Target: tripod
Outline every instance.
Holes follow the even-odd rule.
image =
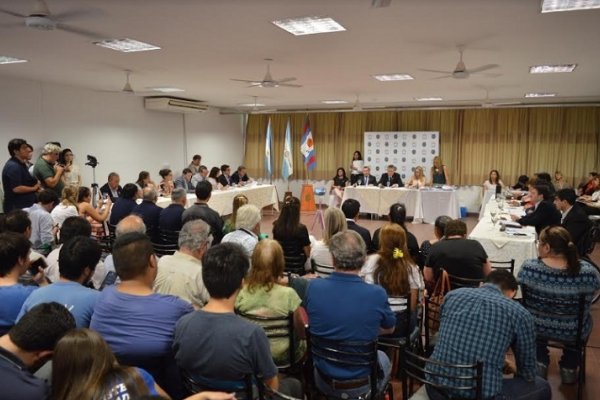
[[[89,155],[87,155],[87,159],[88,161],[84,164],[91,167],[92,167],[93,175],[93,181],[91,185],[92,189],[92,204],[95,209],[97,206],[97,202],[99,198],[99,192],[98,185],[96,182],[96,178],[95,169],[99,163],[98,162],[96,157]]]
[[[324,213],[323,215],[322,207],[322,203],[323,197],[326,193],[326,189],[324,188],[316,188],[315,193],[315,195],[318,199],[317,212],[316,210],[315,218],[311,227],[311,231],[313,231],[316,223],[319,221],[323,231],[325,230]]]

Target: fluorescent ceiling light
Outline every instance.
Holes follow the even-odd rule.
[[[147,89],[164,93],[168,93],[183,92],[186,90],[178,88],[170,87],[148,87]]]
[[[348,102],[349,101],[341,100],[322,100],[321,103],[326,104],[347,104]]]
[[[555,97],[556,95],[556,93],[535,93],[531,92],[533,93],[527,93],[525,94],[525,98],[536,98],[551,97]]]
[[[265,106],[265,104],[259,103],[241,103],[243,104],[239,104],[239,106],[246,107],[261,107]]]
[[[156,50],[160,50],[160,47],[150,44],[131,39],[110,39],[97,42],[93,43],[97,45],[106,48],[118,51],[127,53],[132,52],[136,52]]]
[[[379,81],[395,81],[410,80],[414,80],[414,77],[408,74],[405,74],[396,73],[392,74],[385,74],[373,75],[371,76]]]
[[[337,32],[346,30],[343,26],[333,19],[329,17],[311,16],[306,17],[292,18],[272,21],[272,23],[284,30],[296,36]]]
[[[14,57],[6,56],[0,56],[0,64],[6,64],[23,63],[28,62],[28,60],[20,59]]]
[[[431,97],[418,97],[414,99],[417,101],[440,101],[444,100],[440,97],[436,97],[435,96]]]
[[[541,12],[544,13],[567,11],[584,10],[595,9],[600,8],[600,0],[542,0],[542,8]]]
[[[565,64],[561,65],[538,65],[530,67],[530,74],[543,73],[556,73],[573,72],[577,66],[577,64]]]

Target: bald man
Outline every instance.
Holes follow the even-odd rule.
[[[141,217],[133,214],[122,219],[117,225],[115,231],[115,236],[118,237],[126,233],[137,232],[142,233],[146,233],[146,227]],[[120,281],[116,274],[113,258],[112,254],[109,254],[104,261],[104,265],[107,272],[106,278],[102,284],[102,288],[108,285],[116,284]]]

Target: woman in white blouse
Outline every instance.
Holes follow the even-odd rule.
[[[78,186],[64,186],[62,193],[61,202],[51,211],[51,216],[55,225],[60,228],[65,220],[69,217],[75,216],[75,217],[79,216],[78,205],[77,207]]]
[[[487,191],[495,191],[498,185],[503,188],[505,186],[504,185],[500,178],[500,174],[499,174],[498,170],[491,170],[489,174],[489,178],[483,184],[484,192]]]
[[[419,189],[425,187],[426,185],[426,177],[425,177],[423,168],[420,166],[416,166],[413,174],[407,183],[407,187],[415,189]]]
[[[364,163],[361,152],[357,150],[353,153],[353,156],[350,168],[351,174],[351,185],[354,185],[358,179],[362,174],[362,170],[364,165]]]
[[[71,149],[65,148],[61,153],[59,159],[59,163],[65,166],[64,172],[62,176],[63,181],[66,186],[72,185],[73,186],[81,186],[81,179],[80,168],[74,161],[74,157],[73,153]]]
[[[333,268],[333,261],[329,246],[331,239],[336,233],[347,231],[347,224],[345,216],[339,208],[331,207],[326,210],[324,215],[325,229],[323,232],[323,239],[315,242],[311,245],[310,260],[321,266]]]

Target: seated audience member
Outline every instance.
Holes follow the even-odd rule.
[[[48,256],[46,261],[48,266],[45,270],[46,277],[53,283],[59,282],[60,276],[60,269],[59,262],[60,254],[63,244],[71,240],[76,237],[81,237],[90,238],[92,230],[91,225],[84,217],[70,217],[65,220],[58,234],[59,238],[59,246],[52,251]],[[98,261],[92,271],[91,279],[86,280],[84,283],[86,285],[90,282],[95,289],[100,289],[108,271],[102,261]]]
[[[17,282],[19,278],[30,267],[29,256],[31,244],[23,235],[12,232],[0,233],[0,334],[4,334],[14,325],[21,307],[29,295],[37,289],[37,286],[25,286]],[[35,281],[39,284],[45,284],[44,274],[41,272],[35,275]]]
[[[249,374],[260,377],[268,387],[285,392],[285,388],[279,388],[278,371],[272,359],[268,339],[264,331],[260,326],[246,321],[234,314],[234,306],[249,267],[249,261],[242,247],[232,243],[225,243],[208,249],[202,260],[203,267],[202,276],[210,297],[209,301],[202,310],[198,310],[183,317],[177,322],[173,343],[176,363],[180,369],[193,379],[202,381],[209,387],[230,392],[244,382],[244,377]]]
[[[129,183],[124,186],[120,196],[112,207],[109,220],[109,223],[114,226],[118,224],[121,220],[130,214],[135,206],[137,205],[136,201],[138,193],[137,185]]]
[[[346,175],[344,168],[339,167],[336,172],[336,176],[332,179],[333,181],[330,191],[330,196],[329,207],[339,207],[341,204],[345,188],[345,187],[349,185],[349,180]]]
[[[544,185],[537,185],[530,187],[529,195],[532,206],[529,213],[522,217],[515,215],[511,215],[512,220],[517,222],[522,225],[534,226],[538,235],[546,226],[558,225],[560,224],[561,216],[559,212],[549,199],[550,196],[548,187]]]
[[[407,239],[407,244],[410,256],[415,263],[418,263],[419,253],[419,246],[416,237],[410,232],[408,230],[405,224],[406,218],[406,206],[402,203],[396,203],[390,206],[390,210],[388,216],[390,222],[401,226],[405,231]],[[381,228],[378,228],[373,235],[372,243],[374,252],[379,250],[379,236]]]
[[[182,188],[188,193],[194,193],[195,186],[192,183],[192,172],[189,168],[185,168],[182,172],[182,175],[176,179],[175,179],[174,183],[174,187],[177,188]]]
[[[15,209],[10,212],[0,216],[0,232],[14,232],[22,235],[29,240],[32,230],[31,221],[28,215],[24,210],[19,209]],[[29,261],[34,262],[41,258],[45,262],[46,260],[43,255],[32,249],[29,253]]]
[[[169,355],[171,347],[175,323],[184,315],[193,311],[193,306],[177,297],[154,293],[152,289],[157,273],[157,261],[150,241],[146,235],[138,233],[126,233],[117,238],[113,246],[113,257],[116,271],[121,280],[119,285],[106,287],[102,292],[96,304],[90,327],[101,334],[121,362],[135,364],[143,360],[154,359]]]
[[[407,183],[406,186],[412,189],[419,189],[424,187],[427,185],[427,181],[424,172],[423,168],[421,166],[417,166],[414,170],[413,174]]]
[[[202,181],[207,180],[209,172],[206,166],[202,165],[201,165],[198,172],[194,174],[193,174],[191,182],[194,189],[198,183]]]
[[[488,179],[483,183],[483,187],[484,191],[494,191],[498,190],[495,188],[499,185],[502,189],[504,187],[504,183],[501,180],[498,170],[491,170]]]
[[[563,189],[567,189],[571,188],[568,183],[564,180],[564,177],[561,171],[557,170],[556,170],[554,174],[554,178],[552,182],[552,183],[557,191]]]
[[[478,288],[465,288],[450,292],[445,296],[441,314],[441,323],[438,340],[431,358],[437,361],[459,364],[472,364],[479,361],[483,361],[483,399],[503,398],[519,398],[531,400],[550,400],[551,392],[548,382],[536,376],[535,345],[536,337],[533,316],[517,302],[512,299],[518,288],[517,280],[508,271],[498,270],[489,274],[484,285]],[[438,400],[452,398],[474,398],[475,391],[443,391],[427,385],[427,394],[430,400]],[[512,378],[503,378],[506,354],[510,347],[516,361],[516,372]],[[436,384],[445,385],[464,386],[465,380],[454,380],[447,377],[431,377]],[[439,365],[429,363],[427,370],[438,373],[457,373]]]
[[[98,199],[96,207],[93,206],[92,201],[92,195],[91,190],[87,187],[81,186],[83,187],[79,187],[78,200],[78,207],[79,215],[87,219],[92,225],[92,231],[95,236],[104,236],[104,229],[103,222],[109,218],[112,204],[110,199],[108,197],[106,200]]]
[[[75,328],[75,322],[73,317],[65,307],[57,303],[50,303],[37,305],[15,325],[8,333],[0,337],[0,384],[2,388],[2,399],[9,400],[47,399],[50,393],[50,389],[45,381],[34,376],[34,372],[52,357],[56,344],[66,333]]]
[[[440,275],[442,269],[446,270],[449,274],[457,277],[469,279],[482,279],[491,272],[491,265],[484,249],[480,243],[476,240],[466,239],[467,229],[466,225],[463,221],[457,220],[452,220],[446,224],[444,236],[444,240],[438,242],[431,248],[423,271],[425,280],[433,286]]]
[[[184,211],[182,215],[182,220],[183,224],[189,221],[197,219],[203,219],[211,228],[211,234],[213,237],[213,245],[220,243],[223,236],[223,221],[218,213],[209,207],[208,202],[210,199],[212,190],[213,190],[212,186],[208,181],[204,181],[197,184],[195,191],[197,199],[195,203]]]
[[[239,208],[237,212],[236,223],[236,230],[233,231],[224,236],[221,242],[223,243],[228,242],[236,243],[242,246],[250,259],[255,248],[258,243],[260,232],[261,211],[254,205],[248,204]]]
[[[232,185],[231,176],[231,168],[228,164],[223,164],[221,167],[221,174],[219,177],[218,182],[223,188],[228,187]]]
[[[190,169],[193,174],[195,174],[199,172],[201,165],[200,166],[201,160],[201,156],[197,154],[195,154],[192,159],[188,167],[188,169]]]
[[[578,195],[590,195],[599,189],[600,185],[599,174],[596,172],[590,172],[587,178],[587,181],[578,186]]]
[[[377,181],[375,176],[370,175],[370,167],[366,166],[364,166],[362,170],[362,175],[358,177],[356,182],[355,184],[359,186],[373,186],[377,185]]]
[[[587,195],[581,196],[576,200],[582,205],[584,212],[588,215],[600,215],[600,187],[591,196]]]
[[[33,176],[40,181],[43,188],[52,190],[59,196],[61,196],[64,185],[62,178],[65,168],[64,166],[57,163],[61,150],[59,146],[53,143],[48,143],[43,146],[42,154],[35,164],[33,170]]]
[[[172,255],[165,255],[158,260],[158,272],[154,281],[153,290],[157,293],[176,296],[191,304],[197,309],[202,308],[208,301],[209,296],[202,280],[202,266],[201,261],[202,257],[210,245],[210,228],[207,223],[200,219],[187,222],[180,231],[178,245],[180,249]]]
[[[156,188],[156,185],[152,180],[148,171],[141,171],[138,176],[138,178],[136,182],[136,185],[140,193],[147,187]]]
[[[572,297],[572,306],[577,307],[578,298],[581,294],[585,294],[587,299],[583,324],[583,337],[588,337],[592,328],[592,319],[590,314],[591,300],[595,292],[600,289],[600,277],[594,267],[587,262],[578,258],[577,251],[566,229],[555,226],[545,228],[540,234],[538,246],[539,259],[531,259],[524,262],[518,274],[519,282],[537,293],[542,293],[549,298],[556,296],[561,298]],[[534,296],[529,296],[529,303],[537,302],[534,309],[542,311],[534,313],[536,333],[539,335],[568,341],[573,339],[577,333],[577,321],[567,321],[551,314],[556,310],[548,309],[548,314],[543,314],[543,310],[548,308]],[[580,356],[578,352],[565,349],[559,363],[561,379],[563,384],[575,383],[577,378],[577,368]],[[538,341],[537,351],[538,371],[545,380],[549,361],[549,353],[546,345]]]
[[[324,229],[322,239],[313,243],[311,247],[310,257],[311,261],[318,265],[333,268],[333,259],[329,247],[332,237],[339,232],[344,232],[348,229],[347,226],[346,219],[342,211],[336,208],[327,208],[324,214],[325,230]]]
[[[141,368],[121,366],[118,362],[105,340],[95,331],[88,329],[77,329],[69,332],[57,342],[53,355],[52,376],[52,399],[58,400],[79,399],[121,399],[140,398],[145,395],[168,396],[156,383],[151,375]]]
[[[147,230],[145,225],[143,221],[140,216],[134,215],[129,215],[120,221],[115,228],[115,237],[117,238],[121,236],[126,233],[130,233],[134,232],[142,234],[146,234]],[[105,258],[104,263],[107,273],[108,274],[114,274],[111,279],[115,279],[115,283],[119,283],[120,279],[116,275],[116,271],[114,265],[113,256],[114,255],[110,254]],[[106,279],[109,279],[108,275]]]
[[[222,186],[219,182],[220,180],[221,170],[217,167],[213,167],[210,171],[207,178],[206,179],[212,186],[213,190],[218,190],[222,188]]]
[[[434,238],[430,240],[424,240],[421,244],[419,252],[420,254],[417,262],[420,268],[423,269],[426,260],[428,256],[432,246],[438,242],[443,239],[446,226],[448,222],[452,221],[452,218],[446,215],[437,217],[434,223]]]
[[[382,175],[379,181],[379,187],[393,187],[391,188],[403,187],[404,185],[400,176],[396,171],[396,167],[391,164],[387,166],[387,172]]]
[[[512,186],[513,191],[514,190],[527,191],[528,189],[529,177],[526,175],[522,175],[518,177],[518,180],[516,184]]]
[[[244,313],[264,317],[286,317],[290,314],[294,314],[295,321],[301,321],[300,310],[301,299],[294,289],[280,284],[280,279],[284,272],[285,262],[282,249],[277,241],[269,239],[263,239],[256,247],[251,259],[252,268],[244,282],[244,286],[237,297],[235,305],[237,310]],[[289,359],[289,338],[282,337],[269,339],[272,358],[276,364],[285,364]],[[302,341],[295,351],[295,358],[300,359],[304,354],[306,347],[306,343]]]
[[[181,230],[182,224],[182,215],[185,209],[187,202],[187,195],[184,188],[179,187],[174,189],[171,195],[171,203],[168,207],[161,209],[159,217],[158,226],[160,231],[164,231],[177,232]]]
[[[32,244],[32,248],[43,254],[48,254],[50,251],[54,242],[54,222],[50,213],[55,207],[58,202],[58,198],[55,192],[48,190],[43,190],[38,195],[38,202],[25,210],[28,214],[31,221],[31,233],[30,240]]]
[[[288,196],[285,199],[278,219],[273,222],[273,227],[272,231],[274,239],[278,241],[282,247],[284,252],[284,257],[289,258],[298,258],[304,264],[310,255],[311,247],[311,243],[306,226],[300,222],[300,201],[297,197]]]
[[[244,166],[239,166],[236,171],[231,176],[231,180],[230,178],[231,183],[237,185],[242,186],[252,181],[250,177],[247,174],[246,167]]]
[[[2,171],[2,181],[4,193],[4,197],[3,208],[5,214],[15,209],[20,209],[32,206],[36,200],[36,194],[41,186],[40,182],[29,173],[27,162],[31,154],[29,146],[25,140],[16,138],[9,141],[8,148],[10,158],[5,164]]]
[[[365,243],[368,255],[369,254],[373,253],[375,250],[372,243],[370,231],[362,226],[358,225],[356,221],[358,220],[360,209],[360,204],[357,200],[353,199],[347,199],[342,205],[342,211],[346,217],[347,225],[348,229],[357,232],[362,238]]]
[[[573,242],[577,248],[580,255],[585,255],[587,251],[586,236],[591,227],[591,223],[587,215],[576,202],[576,195],[574,189],[561,189],[557,191],[554,201],[555,206],[561,213],[561,226],[565,228],[569,233]]]
[[[60,249],[59,260],[60,280],[37,290],[32,293],[23,304],[18,317],[20,319],[35,306],[42,303],[56,302],[65,306],[74,316],[77,327],[83,328],[88,327],[95,305],[100,293],[94,289],[90,289],[84,286],[91,278],[95,268],[100,260],[101,250],[97,241],[88,237],[77,236],[64,244]]]
[[[152,239],[158,239],[158,231],[160,215],[163,209],[155,204],[159,196],[155,188],[148,187],[143,190],[143,198],[142,202],[134,207],[131,213],[138,215],[142,218],[146,226],[148,233]]]
[[[78,204],[77,203],[78,193],[79,189],[74,186],[66,186],[63,190],[61,200],[59,204],[52,210],[51,215],[54,225],[58,228],[60,228],[66,219],[73,216],[79,216]]]
[[[393,333],[396,323],[396,318],[388,303],[388,296],[382,287],[368,284],[360,278],[359,273],[365,261],[366,253],[365,244],[358,233],[350,230],[333,235],[330,246],[335,270],[328,278],[312,280],[307,289],[305,302],[310,324],[310,334],[315,341],[320,339],[343,342],[367,342],[376,340],[379,335]],[[314,373],[316,386],[324,395],[340,398],[355,398],[367,392],[370,388],[369,379],[370,367],[343,368],[313,353]],[[389,360],[383,352],[378,351],[378,361],[381,372],[377,383],[380,390],[386,385],[390,378],[391,368]]]
[[[159,185],[159,192],[161,196],[169,196],[174,188],[173,178],[173,174],[171,169],[166,168],[160,170],[159,173],[162,179]]]
[[[534,184],[539,185],[544,185],[548,187],[549,193],[549,197],[552,198],[554,197],[556,191],[552,183],[552,179],[549,173],[545,172],[539,172],[534,174],[536,183]]]
[[[409,254],[406,231],[398,224],[391,223],[383,226],[381,230],[381,244],[376,254],[368,257],[360,272],[360,276],[364,278],[365,282],[372,284],[377,284],[384,288],[388,295],[391,308],[393,312],[401,312],[409,308],[411,312],[410,327],[411,332],[417,323],[417,307],[425,286],[420,270]],[[393,336],[406,336],[405,325],[398,321]],[[393,296],[404,296],[410,293],[411,297],[411,303],[407,304],[403,300],[394,298]]]
[[[228,234],[236,229],[236,222],[237,212],[240,207],[244,205],[248,204],[248,198],[242,194],[238,194],[233,198],[232,205],[232,213],[230,217],[224,222],[223,231],[224,234]]]
[[[101,188],[100,186],[100,191],[103,197],[108,197],[114,203],[120,196],[122,191],[122,187],[120,185],[120,177],[116,172],[111,172],[108,176],[107,184],[106,182]]]

